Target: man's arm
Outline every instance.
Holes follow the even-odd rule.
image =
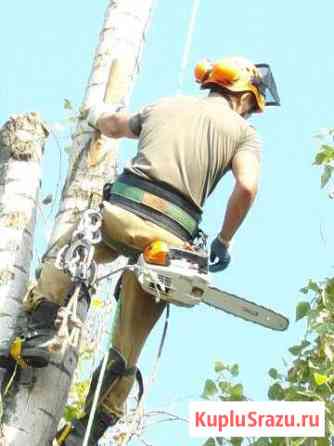
[[[228,202],[222,229],[219,235],[219,237],[227,247],[236,232],[239,228],[248,212],[256,196],[259,181],[260,167],[259,159],[255,152],[247,151],[240,151],[234,156],[232,163],[232,171],[235,178],[235,186]]]
[[[138,138],[141,130],[141,114],[130,115],[125,110],[124,106],[120,104],[107,104],[103,103],[97,103],[88,110],[87,120],[89,125],[98,130],[104,135],[108,137],[115,138],[127,137],[128,138],[134,139]]]
[[[124,137],[133,139],[137,139],[138,135],[134,133],[133,128],[131,124],[131,119],[135,119],[135,115],[130,115],[126,112],[120,111],[121,112],[107,113],[103,113],[99,118],[96,123],[97,129],[101,131],[102,134],[108,137],[115,138],[120,138]]]

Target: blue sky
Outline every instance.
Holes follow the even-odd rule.
[[[319,170],[311,166],[318,142],[313,138],[319,129],[333,126],[333,99],[332,80],[334,76],[331,35],[334,7],[332,1],[306,2],[222,2],[218,0],[206,0],[201,3],[183,89],[185,94],[198,94],[198,88],[192,79],[193,65],[203,57],[215,58],[227,55],[243,55],[257,62],[271,63],[283,104],[251,119],[264,141],[261,188],[256,203],[235,240],[232,263],[227,271],[213,276],[213,282],[220,287],[274,308],[288,315],[291,321],[291,328],[285,333],[271,332],[207,308],[185,310],[173,308],[169,331],[158,379],[147,403],[148,408],[166,407],[170,402],[177,401],[176,411],[186,413],[188,400],[199,397],[206,377],[212,375],[212,364],[217,359],[240,364],[242,381],[250,398],[264,400],[268,383],[267,370],[271,367],[282,367],[282,357],[288,358],[287,348],[297,340],[303,329],[302,323],[294,325],[294,309],[299,297],[298,291],[310,277],[319,279],[332,273],[333,238],[331,229],[332,205],[325,191],[320,190]],[[4,123],[11,113],[39,111],[50,124],[64,119],[63,99],[68,98],[78,106],[83,97],[107,1],[81,2],[60,0],[56,3],[14,1],[2,4],[2,69],[0,73],[0,122]],[[159,0],[156,6],[144,53],[143,66],[130,106],[132,111],[160,97],[175,94],[192,1]],[[207,204],[203,226],[213,239],[223,220],[224,208],[233,184],[230,178],[225,178]],[[189,438],[184,425],[159,426],[147,434],[147,440],[154,445],[200,445],[201,441]],[[44,161],[43,196],[55,190],[59,172],[59,149],[51,135]],[[158,325],[140,361],[146,375],[152,366],[162,327]],[[133,142],[121,142],[120,167],[135,153],[136,147]],[[44,250],[43,228],[40,224],[36,248],[40,253]],[[66,170],[64,153],[61,171]]]

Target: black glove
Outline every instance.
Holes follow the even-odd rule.
[[[228,251],[228,249],[222,241],[217,237],[216,237],[211,244],[210,251],[210,262],[212,263],[209,267],[209,272],[214,272],[223,271],[229,264],[231,260],[231,257]],[[213,263],[216,258],[218,258],[217,262]]]

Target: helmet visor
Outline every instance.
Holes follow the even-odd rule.
[[[258,88],[260,92],[264,97],[266,106],[280,106],[280,100],[277,89],[277,86],[273,77],[272,72],[268,64],[255,64],[256,68],[261,74],[261,78],[255,78],[252,83]]]

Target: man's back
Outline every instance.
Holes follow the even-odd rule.
[[[231,163],[234,156],[239,150],[249,150],[258,152],[260,150],[255,131],[247,122],[231,109],[226,99],[220,96],[194,97],[179,96],[174,98],[165,98],[154,104],[146,107],[137,115],[142,127],[139,138],[138,153],[126,169],[140,176],[168,184],[177,190],[200,209],[206,198],[212,191],[223,174],[231,168]]]

